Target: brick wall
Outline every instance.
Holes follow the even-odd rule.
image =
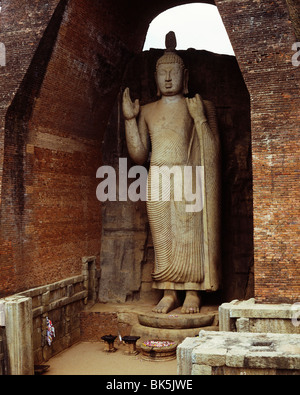
[[[251,97],[251,113],[254,219],[255,298],[259,302],[299,302],[300,286],[299,240],[299,205],[299,182],[297,176],[299,169],[299,156],[300,100],[299,96],[300,68],[294,67],[291,60],[293,55],[292,44],[297,40],[290,20],[287,6],[285,1],[274,2],[267,0],[257,2],[249,1],[216,1],[230,38]]]
[[[3,175],[1,211],[1,296],[6,295],[74,275],[80,272],[81,257],[91,255],[100,256],[101,224],[100,203],[96,198],[96,170],[101,164],[101,137],[117,92],[125,65],[131,53],[119,38],[128,27],[128,23],[116,23],[122,11],[112,12],[109,7],[115,8],[109,2],[61,1],[58,5],[49,23],[36,12],[33,17],[46,29],[29,66],[24,63],[26,73],[10,106],[6,111],[4,141]],[[14,17],[14,10],[21,4],[13,3],[3,9],[9,24]],[[32,20],[22,19],[22,27],[31,26]],[[8,83],[5,88],[11,93],[12,87]],[[32,53],[25,50],[29,60]],[[112,34],[110,26],[116,26]],[[21,39],[16,33],[14,40]],[[128,40],[133,40],[133,36],[128,35]]]
[[[116,336],[121,335],[121,337],[130,335],[130,331],[132,326],[128,323],[121,322],[117,312],[86,312],[82,311],[80,315],[80,325],[81,335],[80,340],[83,341],[95,342],[99,342],[104,341],[100,338],[105,335],[110,335]]]
[[[1,22],[0,27],[0,42],[4,44],[6,49],[6,67],[0,67],[0,83],[1,87],[0,98],[0,186],[1,186],[4,152],[4,139],[5,117],[7,109],[10,104],[22,81],[45,30],[57,5],[60,0],[52,0],[45,2],[23,2],[19,0],[4,0],[0,3],[2,7],[0,15]]]
[[[3,295],[26,289],[32,286],[56,281],[79,273],[81,269],[81,260],[83,256],[92,255],[99,256],[101,233],[100,205],[96,198],[96,171],[101,163],[101,121],[98,114],[106,113],[105,106],[109,105],[109,94],[106,102],[101,106],[103,94],[101,82],[104,78],[100,75],[103,47],[95,45],[100,26],[95,16],[95,8],[92,2],[72,2],[65,8],[67,2],[62,2],[52,19],[46,31],[24,79],[7,113],[6,121],[3,188],[5,195],[2,199],[2,239],[1,294]]]

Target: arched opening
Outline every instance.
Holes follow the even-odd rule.
[[[153,48],[165,49],[165,35],[171,30],[175,32],[177,40],[177,50],[185,50],[192,48],[199,50],[206,50],[212,52],[221,54],[234,55],[234,51],[218,10],[217,7],[211,4],[199,3],[194,3],[173,7],[163,12],[153,19],[149,26],[143,49],[144,51]]]
[[[237,62],[233,55],[220,54],[205,50],[198,50],[187,44],[188,50],[177,50],[189,71],[189,96],[192,97],[199,92],[203,98],[212,101],[216,107],[222,151],[222,289],[214,295],[219,301],[248,298],[253,296],[253,246],[252,189],[251,131],[249,94]],[[148,223],[145,202],[103,202],[103,220],[101,262],[102,273],[100,287],[100,301],[153,300],[158,298],[157,292],[151,290],[152,283],[151,274],[154,262],[154,253]],[[122,94],[125,87],[129,86],[132,100],[139,99],[142,105],[157,100],[154,75],[156,60],[163,54],[163,49],[151,48],[136,55],[128,64],[123,78],[122,85],[103,140],[103,163],[113,166],[118,174],[119,166],[119,158],[128,158],[128,167],[134,165],[128,154],[125,138],[124,124],[121,106]],[[184,26],[189,26],[189,21],[185,19]],[[159,39],[164,43],[164,36]],[[182,10],[184,6],[170,9],[180,8]],[[172,24],[167,27],[172,28]]]

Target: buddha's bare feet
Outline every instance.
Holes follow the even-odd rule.
[[[161,313],[165,314],[179,306],[179,302],[178,300],[176,291],[172,290],[166,290],[164,291],[164,295],[163,297],[157,305],[152,311],[156,313]]]
[[[181,312],[181,313],[186,314],[192,314],[199,313],[200,309],[201,299],[199,292],[195,291],[186,291],[186,295],[185,300],[182,307]]]

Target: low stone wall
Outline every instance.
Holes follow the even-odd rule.
[[[84,283],[85,279],[85,275],[79,275],[48,285],[31,289],[18,295],[32,298],[33,340],[34,363],[37,364],[48,360],[54,355],[69,347],[80,339],[80,324],[79,313],[84,307],[87,298],[88,292]],[[46,338],[47,324],[46,320],[47,316],[51,320],[55,330],[55,337],[50,347],[47,343]]]
[[[37,365],[47,361],[52,357],[80,340],[80,313],[88,302],[94,302],[98,289],[100,273],[94,266],[95,257],[85,257],[83,261],[83,267],[82,274],[50,284],[38,287],[4,298],[0,302],[4,308],[4,329],[7,336],[7,345],[10,368],[8,373],[17,374],[33,374],[33,364]],[[52,343],[49,345],[47,341],[47,318],[52,321],[55,332]],[[0,375],[5,373],[1,367],[1,340],[2,336],[0,330]],[[18,339],[18,341],[9,342],[9,339]],[[27,356],[23,356],[25,348]],[[26,370],[24,362],[24,357],[26,361]],[[32,357],[28,357],[32,352]]]
[[[258,333],[275,333],[300,334],[300,304],[256,304],[254,299],[250,299],[246,301],[241,301],[235,300],[229,303],[222,304],[219,308],[220,331],[245,332]]]

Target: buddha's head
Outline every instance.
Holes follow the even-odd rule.
[[[188,72],[185,68],[184,63],[181,57],[175,52],[176,44],[176,38],[174,32],[169,32],[166,36],[166,48],[165,52],[163,56],[159,58],[156,64],[156,70],[155,77],[157,85],[157,95],[160,96],[162,95],[167,96],[173,96],[181,93],[186,94],[188,93]]]

